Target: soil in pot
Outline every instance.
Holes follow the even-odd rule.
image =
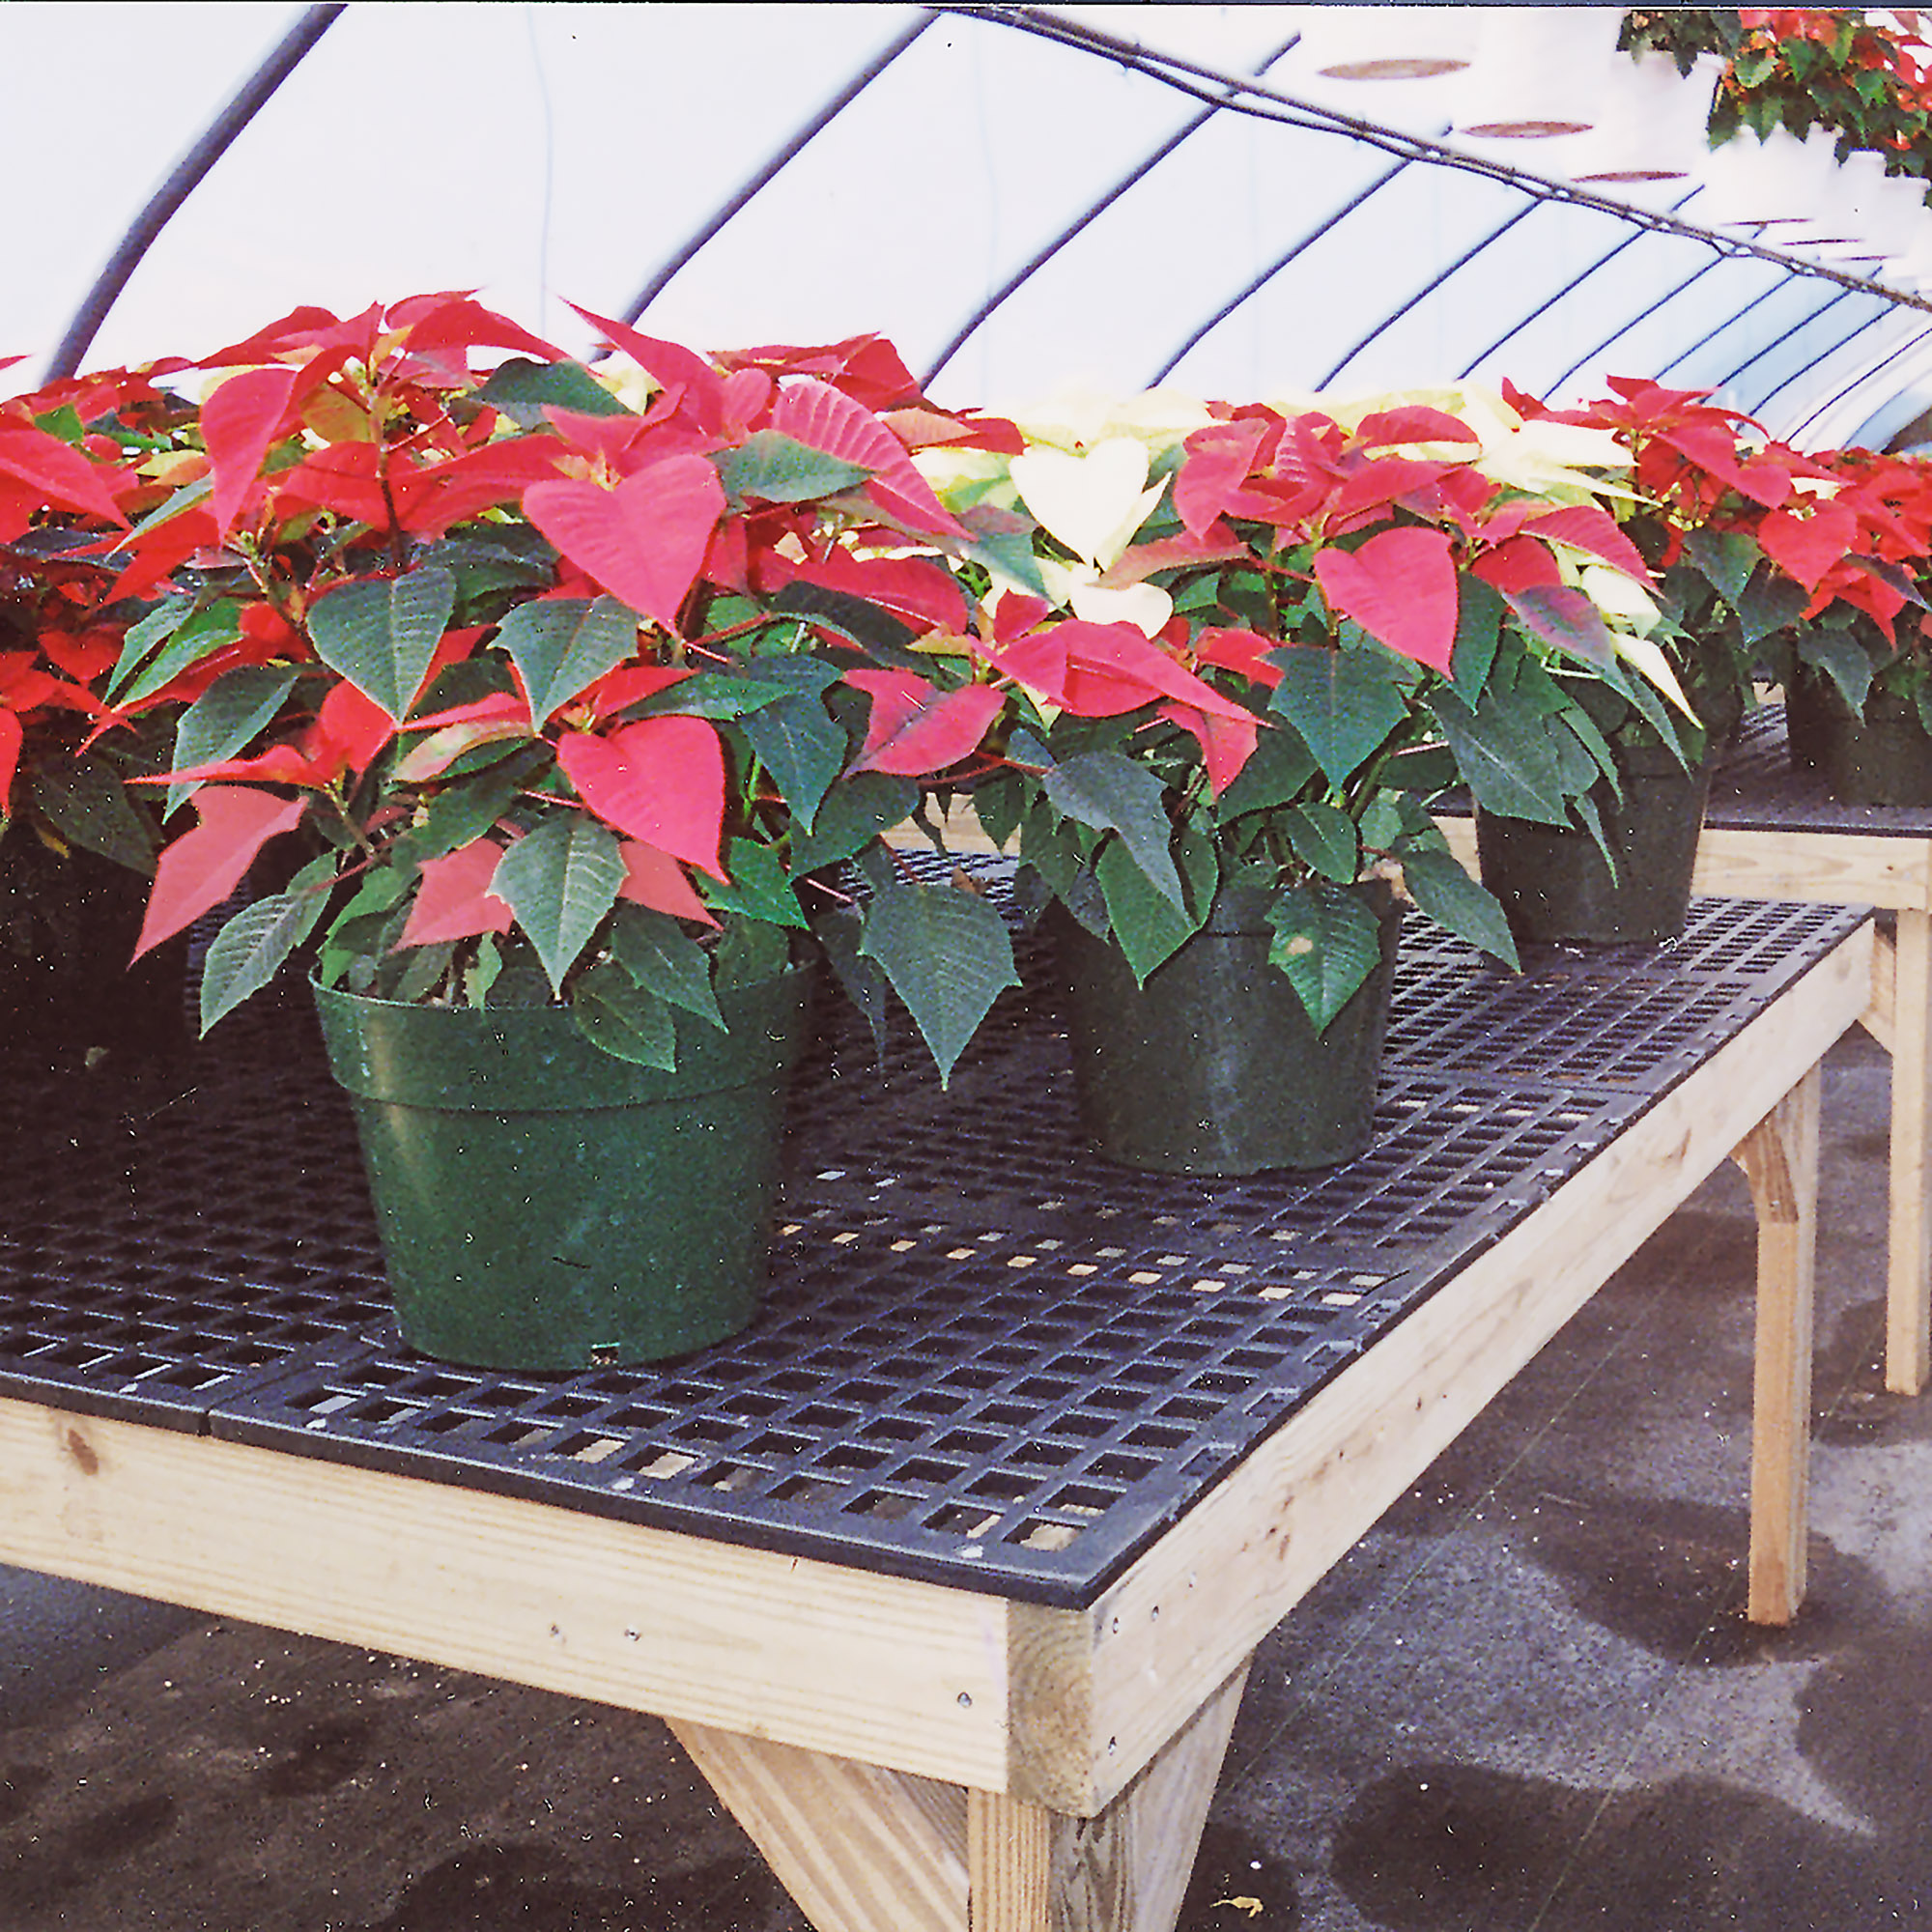
[[[1802,743],[1806,758],[1838,802],[1859,806],[1932,808],[1932,742],[1912,696],[1874,684],[1867,694],[1862,715],[1854,712],[1830,677],[1813,675],[1796,681],[1786,696],[1787,734],[1797,765]]]
[[[1476,831],[1481,880],[1501,903],[1518,945],[1655,945],[1679,935],[1687,923],[1692,872],[1715,759],[1687,772],[1666,747],[1615,748],[1624,785],[1620,799],[1603,782],[1594,795],[1616,866],[1614,875],[1590,833],[1476,811]]]
[[[410,1346],[442,1359],[501,1369],[568,1370],[673,1357],[724,1339],[752,1322],[763,1287],[789,1076],[807,1037],[810,975],[800,972],[720,995],[728,1032],[678,1015],[678,1069],[671,1074],[617,1060],[590,1045],[563,1009],[464,1009],[404,1006],[319,986],[314,989],[332,1071],[352,1096],[400,1325]]]
[[[1065,918],[1057,923],[1077,1097],[1084,1132],[1103,1157],[1139,1170],[1229,1177],[1277,1168],[1317,1168],[1352,1158],[1369,1146],[1400,930],[1400,908],[1385,881],[1363,885],[1380,925],[1381,962],[1325,1031],[1318,1034],[1292,986],[1266,957],[1274,936],[1264,918],[1267,893],[1223,890],[1206,925],[1138,986],[1119,948]]]

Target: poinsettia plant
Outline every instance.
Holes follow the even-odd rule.
[[[1885,154],[1893,172],[1932,175],[1932,81],[1912,12],[1875,14],[1861,9],[1739,11],[1740,37],[1714,103],[1710,132],[1716,144],[1744,127],[1762,137],[1779,125],[1801,138],[1817,126],[1835,131],[1841,156],[1858,149]]]
[[[1376,918],[1354,886],[1384,875],[1431,918],[1505,959],[1516,956],[1498,906],[1451,858],[1421,799],[1450,775],[1445,745],[1485,807],[1551,824],[1590,818],[1590,786],[1615,770],[1610,753],[1574,691],[1579,679],[1608,686],[1669,730],[1661,695],[1631,667],[1650,660],[1641,639],[1617,637],[1573,574],[1587,559],[1642,579],[1645,566],[1604,505],[1486,474],[1483,460],[1513,450],[1499,401],[1485,434],[1437,403],[1397,400],[1327,412],[1217,405],[1189,412],[1159,399],[1078,426],[1022,421],[1024,452],[956,461],[946,478],[949,502],[1000,503],[1036,526],[1037,579],[989,583],[968,649],[1013,696],[1005,765],[973,794],[980,822],[1017,850],[1040,888],[1095,934],[1111,935],[1142,980],[1204,923],[1224,886],[1262,886],[1271,895],[1272,958],[1321,1028],[1341,1010],[1379,957]]]
[[[854,983],[898,991],[946,1071],[1013,967],[1004,924],[975,894],[904,875],[879,835],[916,809],[923,782],[972,767],[1001,696],[918,648],[923,633],[960,626],[965,606],[941,554],[971,557],[981,536],[944,508],[912,463],[909,438],[971,442],[983,428],[927,405],[892,349],[877,339],[715,361],[592,316],[620,356],[597,373],[463,296],[433,296],[349,317],[305,308],[196,364],[222,376],[198,412],[198,454],[115,549],[121,593],[151,600],[117,661],[121,688],[186,696],[163,787],[171,838],[160,855],[140,946],[150,947],[226,899],[266,859],[281,875],[225,922],[209,951],[201,999],[206,1026],[262,986],[312,937],[321,980],[392,1000],[473,1005],[563,1001],[593,1042],[623,1059],[669,1066],[679,1022],[720,1025],[719,989],[780,972],[823,935]],[[855,892],[842,868],[869,854],[867,885]]]
[[[1815,128],[1834,133],[1841,157],[1857,150],[1882,154],[1892,173],[1932,176],[1932,74],[1917,11],[1657,8],[1627,11],[1618,45],[1633,53],[1667,53],[1687,74],[1700,55],[1719,53],[1725,62],[1708,123],[1711,144],[1717,147],[1746,128],[1761,139],[1780,127],[1802,140]]]
[[[1922,460],[1848,447],[1807,459],[1808,489],[1804,496],[1804,547],[1784,561],[1800,607],[1794,620],[1768,636],[1763,652],[1768,672],[1787,688],[1807,673],[1831,680],[1855,714],[1862,711],[1873,689],[1892,692],[1912,702],[1932,731],[1932,642],[1923,626],[1932,591],[1932,468]]]
[[[170,449],[182,410],[143,373],[115,369],[0,402],[0,953],[56,971],[74,964],[99,934],[89,929],[87,898],[127,898],[153,870],[159,838],[156,811],[130,781],[164,767],[167,742],[166,714],[154,708],[112,708],[105,694],[127,626],[139,610],[116,595],[117,569],[99,553],[165,492],[148,471],[156,455]],[[126,873],[127,893],[116,889],[117,867]]]
[[[1919,461],[1856,449],[1808,454],[1772,439],[1750,417],[1709,401],[1709,391],[1672,389],[1648,380],[1611,379],[1612,396],[1560,413],[1560,420],[1609,430],[1629,453],[1636,494],[1626,507],[1624,526],[1658,574],[1662,620],[1654,630],[1706,724],[1718,724],[1754,702],[1753,680],[1761,674],[1785,683],[1804,666],[1833,678],[1857,710],[1876,670],[1904,685],[1924,677],[1915,643],[1932,517],[1925,467]]]

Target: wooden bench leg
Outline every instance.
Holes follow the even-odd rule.
[[[1758,1254],[1747,1616],[1756,1624],[1789,1624],[1803,1600],[1805,1584],[1820,1072],[1815,1066],[1733,1153],[1751,1188],[1758,1225]]]
[[[1248,1671],[1245,1662],[1135,1779],[1095,1819],[1071,1818],[996,1794],[968,1792],[969,1859],[972,1876],[970,1932],[1174,1932]]]
[[[670,1727],[725,1805],[751,1836],[817,1932],[1171,1932],[1178,1918],[1247,1673],[1245,1662],[1098,1818],[1069,1818],[1032,1804],[678,1720]]]
[[[1932,1202],[1928,1202],[1928,1154],[1932,1154],[1932,914],[1908,908],[1898,910],[1890,1018],[1891,1090],[1890,1187],[1886,1381],[1889,1390],[1915,1395],[1925,1386],[1932,1364]]]

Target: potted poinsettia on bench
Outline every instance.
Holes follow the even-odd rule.
[[[1401,400],[1336,415],[1224,406],[1176,413],[1167,398],[1087,423],[1077,437],[1029,424],[1025,454],[925,460],[954,503],[1001,503],[1037,524],[1037,573],[983,603],[970,651],[1013,696],[1006,768],[975,789],[978,816],[1060,909],[1075,997],[1070,1019],[1087,1129],[1101,1150],[1132,1165],[1215,1174],[1340,1160],[1368,1142],[1400,898],[1506,960],[1515,951],[1497,906],[1450,857],[1421,800],[1447,769],[1427,748],[1451,745],[1481,803],[1563,824],[1610,762],[1575,689],[1580,677],[1662,721],[1663,700],[1634,666],[1669,679],[1638,638],[1614,639],[1589,596],[1563,581],[1557,555],[1603,558],[1641,576],[1644,567],[1601,503],[1512,487],[1485,473],[1483,434],[1444,409]],[[1314,1084],[1324,1062],[1342,1079],[1332,1095]]]
[[[946,1071],[1013,966],[1001,919],[976,895],[900,875],[879,834],[915,808],[922,781],[973,761],[1001,696],[915,649],[922,633],[965,617],[953,577],[908,546],[973,552],[979,539],[932,496],[898,435],[853,389],[903,406],[925,433],[971,440],[977,427],[924,407],[892,352],[869,340],[798,358],[780,351],[728,367],[602,321],[650,397],[640,412],[557,351],[465,298],[430,298],[346,319],[305,310],[204,361],[237,368],[201,410],[207,463],[124,547],[177,592],[149,647],[215,673],[181,719],[166,802],[199,819],[162,850],[141,944],[149,947],[221,901],[259,862],[292,846],[278,885],[229,919],[210,946],[201,1001],[208,1025],[308,952],[331,1064],[355,1104],[404,1333],[426,1350],[495,1365],[557,1368],[682,1352],[742,1326],[755,1308],[787,1071],[804,1037],[813,922],[850,902],[844,950],[901,992]],[[877,849],[867,893],[842,891],[838,868]],[[485,379],[470,367],[476,351],[511,352]]]
[[[173,1051],[185,1044],[185,945],[174,946],[127,972],[159,842],[156,803],[129,781],[162,769],[179,697],[128,674],[127,636],[141,608],[122,594],[120,564],[105,552],[168,490],[157,480],[185,411],[144,373],[115,370],[60,382],[0,404],[0,1001],[6,1052],[63,1062]]]

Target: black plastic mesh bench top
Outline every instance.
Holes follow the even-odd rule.
[[[836,997],[797,1095],[770,1292],[759,1321],[735,1341],[671,1364],[559,1377],[446,1367],[407,1351],[392,1326],[352,1125],[298,997],[234,1016],[182,1068],[0,1076],[9,1149],[0,1164],[0,1394],[541,1500],[578,1510],[1064,1606],[1085,1605],[1257,1441],[1471,1257],[1489,1245],[1856,928],[1861,910],[1704,899],[1683,940],[1657,951],[1549,958],[1513,979],[1414,919],[1406,933],[1375,1147],[1343,1168],[1216,1181],[1146,1176],[1098,1161],[1079,1139],[1047,958],[1022,939],[1026,990],[1007,997],[945,1095],[904,1037],[881,1055]],[[972,861],[998,894],[1001,862]]]
[[[1932,838],[1932,808],[1864,807],[1840,803],[1814,771],[1793,765],[1788,747],[1785,710],[1781,702],[1757,706],[1745,716],[1737,738],[1714,776],[1705,817],[1706,825],[1725,830],[1851,835]],[[1468,817],[1472,810],[1467,792],[1457,790],[1435,799],[1431,809],[1443,816]]]
[[[1932,838],[1932,809],[1901,807],[1861,807],[1843,804],[1832,797],[1823,781],[1813,771],[1793,767],[1788,749],[1785,714],[1782,704],[1761,706],[1747,715],[1738,740],[1715,777],[1706,815],[1707,824],[1725,829],[1764,830]]]

